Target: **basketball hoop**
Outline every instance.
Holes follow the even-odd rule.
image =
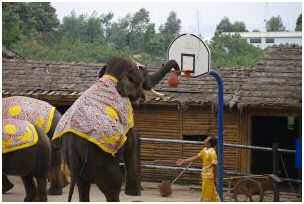
[[[179,65],[181,69],[181,74],[187,78],[192,77],[197,77],[206,74],[210,73],[210,67],[211,55],[208,46],[204,43],[202,39],[197,36],[193,34],[182,34],[174,39],[169,46],[168,51],[168,60],[175,60]]]

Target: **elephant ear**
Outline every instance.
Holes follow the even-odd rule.
[[[153,86],[152,85],[151,80],[149,76],[147,71],[144,71],[144,75],[143,88],[145,90],[151,90]]]
[[[124,72],[123,72],[122,76],[117,83],[117,90],[122,97],[129,97],[131,101],[132,100],[136,100],[139,99],[142,95],[143,89],[144,75],[141,70],[134,69],[130,69]]]
[[[128,97],[134,95],[134,92],[135,86],[132,74],[133,70],[130,69],[124,72],[123,71],[121,78],[118,80],[117,85],[117,90],[122,97]]]
[[[107,66],[108,65],[104,65],[99,71],[98,73],[98,77],[101,78],[105,73]]]

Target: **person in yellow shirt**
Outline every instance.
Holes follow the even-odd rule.
[[[201,202],[220,202],[220,199],[218,195],[216,190],[217,172],[217,157],[216,152],[214,148],[216,145],[216,138],[211,136],[208,136],[204,141],[204,148],[197,155],[184,159],[179,159],[176,161],[176,165],[181,166],[186,163],[189,163],[196,160],[201,159],[202,161],[202,187]]]

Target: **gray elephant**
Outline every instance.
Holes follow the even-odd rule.
[[[90,88],[81,95],[62,117],[57,126],[53,140],[53,143],[59,145],[62,143],[64,156],[71,172],[71,180],[68,201],[72,201],[71,200],[75,182],[79,192],[79,201],[89,201],[90,185],[94,182],[105,196],[107,201],[119,201],[119,195],[122,183],[122,176],[119,167],[120,158],[123,157],[125,163],[126,173],[126,182],[125,193],[128,195],[141,195],[140,189],[139,160],[137,156],[136,140],[134,132],[133,110],[130,101],[136,101],[144,97],[143,90],[150,90],[154,86],[173,68],[178,71],[180,70],[178,64],[172,60],[152,75],[145,70],[139,69],[136,63],[130,60],[119,58],[112,58],[108,62],[99,72],[100,79],[93,84]]]
[[[11,96],[13,97],[2,98],[2,118],[9,119],[18,119],[27,121],[35,125],[43,130],[47,135],[51,142],[53,135],[58,122],[62,115],[57,111],[55,107],[44,101],[32,98],[21,96]],[[51,185],[48,191],[50,195],[62,195],[62,176],[60,171],[61,159],[62,155],[61,153],[60,146],[56,148],[52,148],[52,160],[50,172],[50,177]],[[5,177],[7,176],[3,176],[3,183],[2,185],[4,193],[11,189],[14,185]]]
[[[47,179],[48,173],[51,163],[51,142],[45,133],[39,128],[24,120],[8,119],[2,119],[2,175],[10,175],[21,176],[26,192],[25,202],[36,201],[42,202],[43,201],[47,202]],[[35,177],[37,186],[34,181]]]

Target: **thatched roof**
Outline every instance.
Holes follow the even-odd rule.
[[[267,51],[262,59],[252,71],[248,80],[234,95],[233,99],[230,104],[232,106],[237,105],[240,109],[245,106],[256,107],[285,107],[298,109],[302,108],[302,47],[298,46],[281,46],[273,46]]]
[[[189,78],[189,79],[182,77],[178,78],[180,79],[178,87],[174,88],[170,88],[167,81],[168,76],[159,83],[154,89],[166,95],[163,99],[157,97],[149,95],[146,100],[150,103],[158,103],[162,101],[173,103],[186,104],[186,105],[195,104],[205,105],[206,104],[217,104],[218,96],[218,87],[215,77],[207,75],[194,78]],[[249,76],[251,68],[219,68],[213,70],[217,71],[220,75],[224,84],[224,104],[229,106],[229,103],[232,99],[235,93],[247,80]]]
[[[216,69],[222,77],[224,84],[224,104],[231,107],[255,106],[263,106],[268,105],[276,108],[278,106],[282,107],[301,108],[301,47],[279,46],[281,47],[274,47],[267,52],[259,64],[254,68],[222,68]],[[99,64],[56,62],[21,60],[3,59],[3,88],[2,93],[3,97],[14,95],[23,95],[42,99],[58,105],[67,105],[73,103],[97,78],[97,72],[105,64]],[[180,78],[180,82],[178,88],[170,88],[167,82],[167,78],[163,79],[154,89],[165,94],[165,98],[158,98],[154,96],[148,95],[145,104],[177,104],[194,105],[217,104],[217,81],[211,76],[200,76],[202,77],[188,79],[184,78]],[[149,70],[153,72],[156,70]]]
[[[61,104],[59,105],[72,104],[82,93],[82,92],[89,88],[94,81],[98,79],[98,72],[103,64],[85,63],[72,63],[62,62],[40,61],[25,60],[3,59],[2,64],[2,93],[3,97],[15,95],[20,95],[37,98],[49,101],[54,104]]]
[[[20,59],[24,60],[25,58],[16,52],[10,49],[4,45],[2,45],[2,56],[3,58],[12,59]]]

